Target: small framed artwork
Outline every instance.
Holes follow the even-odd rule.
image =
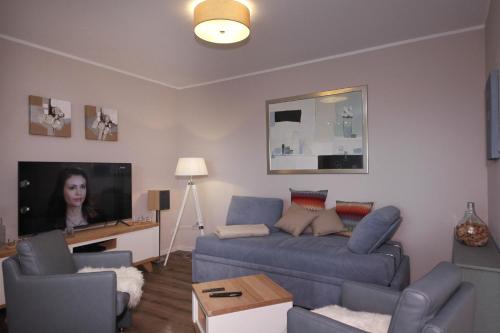
[[[267,141],[267,174],[283,174],[368,173],[367,87],[360,86],[266,101]]]
[[[37,135],[61,137],[71,137],[71,104],[70,102],[57,99],[30,95],[29,98],[30,124],[29,129],[29,133],[33,135]]]
[[[111,141],[118,141],[118,111],[113,109],[86,105],[85,108],[85,137],[90,140]]]
[[[487,159],[492,160],[496,160],[500,158],[500,119],[499,112],[500,102],[499,98],[500,98],[499,82],[500,70],[493,70],[489,75],[486,87],[486,98],[487,140]]]

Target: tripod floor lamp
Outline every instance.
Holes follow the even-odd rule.
[[[176,176],[182,176],[189,177],[182,203],[176,223],[173,235],[169,247],[164,263],[164,266],[166,266],[170,254],[179,228],[186,203],[190,192],[192,192],[194,200],[197,220],[195,226],[199,231],[201,235],[204,235],[204,226],[200,207],[199,203],[199,199],[196,186],[193,180],[193,176],[204,176],[208,175],[207,167],[203,158],[179,158],[175,173]]]

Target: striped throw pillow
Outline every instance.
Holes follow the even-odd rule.
[[[353,231],[364,216],[368,215],[371,211],[375,202],[354,202],[342,201],[336,200],[336,211],[340,217],[346,229],[346,230],[338,234],[345,236],[350,237]]]
[[[325,202],[328,194],[328,190],[313,191],[303,190],[295,190],[290,187],[291,197],[291,202],[310,210],[321,210],[325,209]]]
[[[336,200],[336,213],[344,215],[351,215],[363,217],[370,213],[373,207],[374,202],[354,202],[342,201]]]

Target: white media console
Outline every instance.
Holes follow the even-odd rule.
[[[121,224],[80,231],[70,236],[66,236],[66,241],[71,252],[75,251],[76,248],[91,245],[96,245],[100,247],[105,251],[111,251],[128,250],[132,252],[132,259],[135,266],[142,265],[149,271],[152,269],[151,262],[158,259],[159,235],[159,231],[158,224],[153,222],[141,222],[139,223],[133,223],[129,226]],[[0,249],[0,307],[5,307],[5,295],[3,281],[3,273],[1,263],[8,257],[16,253],[15,246],[5,246]]]

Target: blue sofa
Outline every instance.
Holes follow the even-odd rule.
[[[399,243],[390,241],[383,244],[371,254],[357,254],[350,251],[346,245],[349,239],[346,237],[333,235],[317,237],[312,235],[303,235],[296,237],[278,230],[274,226],[281,216],[284,202],[280,199],[270,198],[242,197],[234,196],[229,207],[226,224],[249,224],[264,223],[271,229],[270,236],[227,239],[220,239],[213,234],[198,237],[193,253],[192,272],[193,282],[202,282],[260,273],[264,273],[293,294],[294,304],[307,308],[315,308],[330,304],[339,304],[341,294],[341,286],[344,281],[356,281],[389,287],[395,290],[403,290],[409,283],[409,257],[405,255]]]

